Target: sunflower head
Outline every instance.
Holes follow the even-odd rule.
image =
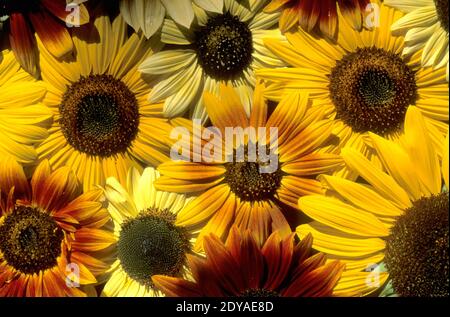
[[[277,231],[269,237],[262,247],[259,247],[249,229],[244,233],[233,227],[225,245],[214,233],[208,236],[204,240],[206,254],[206,258],[188,257],[195,282],[158,275],[152,278],[157,287],[161,289],[167,296],[205,296],[226,297],[230,296],[247,297],[309,297],[330,296],[345,267],[340,263],[333,260],[326,265],[323,254],[310,256],[311,236],[307,237],[299,243],[295,242],[292,234],[282,239]],[[280,268],[279,262],[288,264]]]
[[[27,274],[31,274],[54,267],[57,263],[57,259],[61,252],[61,245],[64,236],[62,230],[51,216],[33,207],[27,206],[16,206],[12,212],[5,218],[3,223],[0,227],[0,252],[2,252],[6,261],[13,267],[20,272]]]
[[[76,287],[96,283],[97,277],[106,271],[108,265],[102,261],[97,251],[102,251],[111,245],[114,241],[112,234],[104,230],[104,226],[110,219],[100,200],[102,196],[99,190],[81,193],[75,177],[66,167],[51,172],[48,161],[43,161],[36,169],[30,182],[25,176],[23,169],[15,161],[7,160],[0,165],[0,262],[2,266],[0,273],[0,296],[84,296],[85,294]],[[78,268],[78,278],[70,281],[79,285],[72,288],[67,281],[67,268],[69,264]]]
[[[139,124],[139,115],[138,104],[135,96],[123,82],[110,75],[92,75],[85,77],[81,77],[79,81],[71,85],[64,94],[60,107],[60,121],[61,129],[68,143],[80,152],[95,156],[106,157],[125,152],[137,136]]]
[[[209,19],[206,25],[200,28],[196,35],[195,46],[197,51],[199,64],[203,67],[205,73],[214,78],[220,80],[224,80],[231,79],[241,74],[252,62],[253,46],[252,34],[248,26],[245,22],[240,21],[238,17],[231,15],[228,11],[224,14],[218,15]]]
[[[122,224],[119,238],[117,246],[118,252],[118,257],[125,272],[133,279],[143,285],[152,286],[151,278],[153,275],[160,274],[175,276],[180,274],[186,261],[186,253],[190,251],[190,244],[186,232],[181,227],[177,227],[174,223],[176,219],[175,215],[167,210],[159,210],[155,208],[150,208],[140,213],[136,218],[129,219]]]
[[[370,131],[380,134],[385,134],[396,131],[402,126],[407,108],[410,104],[415,104],[417,93],[415,74],[400,56],[380,48],[368,47],[366,48],[359,48],[354,52],[349,53],[336,63],[329,77],[329,83],[330,97],[336,108],[337,118],[342,120],[356,132],[365,132]]]
[[[422,198],[414,202],[412,207],[408,208],[397,220],[391,231],[390,235],[387,239],[385,262],[390,274],[395,291],[402,296],[423,297],[449,297],[449,256],[448,252],[449,246],[449,193],[445,192],[440,194]]]

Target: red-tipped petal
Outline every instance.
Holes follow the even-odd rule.
[[[33,33],[31,27],[22,14],[18,13],[12,13],[10,16],[10,39],[11,47],[17,59],[20,64],[26,71],[32,75],[37,78],[39,76],[38,61],[38,54],[36,44],[36,40]]]
[[[44,45],[53,56],[59,58],[71,52],[73,48],[73,43],[71,37],[64,24],[54,18],[46,11],[42,10],[37,12],[31,12],[29,16],[34,28]]]
[[[160,275],[156,275],[151,278],[156,287],[161,291],[168,297],[196,297],[203,296],[195,283],[178,278]]]

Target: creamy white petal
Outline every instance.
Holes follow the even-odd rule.
[[[192,6],[192,0],[176,0],[178,1],[170,0],[161,0],[166,9],[169,16],[177,23],[187,28],[189,28],[194,18],[194,12]]]

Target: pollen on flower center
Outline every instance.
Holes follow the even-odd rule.
[[[7,215],[4,221],[0,226],[0,249],[7,263],[19,271],[26,274],[33,274],[54,267],[57,263],[57,259],[61,253],[61,243],[64,237],[63,233],[51,216],[32,207],[16,206],[13,212]]]
[[[437,14],[442,27],[448,34],[449,30],[449,19],[448,4],[448,0],[434,0]]]
[[[400,296],[449,297],[449,257],[448,253],[449,245],[449,192],[423,198],[413,203],[413,206],[406,210],[404,214],[398,218],[395,224],[391,229],[391,233],[387,240],[385,261],[395,290]]]
[[[262,173],[260,167],[261,167],[267,164],[257,160],[254,162],[248,161],[248,156],[245,156],[244,162],[237,161],[226,164],[225,180],[234,194],[244,201],[259,201],[273,198],[278,188],[280,187],[282,178],[282,171],[278,168],[275,172],[269,173]],[[247,153],[247,146],[245,149],[245,153]]]
[[[196,34],[196,38],[195,45],[197,52],[199,62],[206,74],[218,80],[225,80],[234,78],[239,75],[251,64],[253,51],[252,34],[247,24],[240,21],[238,17],[232,16],[229,12],[210,18],[205,26],[200,29]]]
[[[60,122],[62,131],[69,144],[79,151],[93,156],[108,157],[127,150],[137,135],[139,123],[139,112],[135,95],[129,90],[125,84],[109,75],[91,75],[82,79],[70,86],[64,95],[60,108],[61,117]]]
[[[348,54],[341,59],[332,70],[329,79],[330,96],[335,106],[338,118],[342,120],[356,132],[372,132],[383,135],[394,132],[400,128],[403,123],[408,106],[416,104],[417,90],[415,74],[403,60],[397,55],[378,48],[361,48]]]
[[[158,274],[176,276],[181,272],[186,260],[186,255],[190,250],[190,245],[185,231],[181,228],[174,225],[175,217],[173,214],[166,210],[149,209],[140,213],[136,218],[127,220],[122,226],[118,243],[118,257],[122,267],[127,274],[133,279],[143,285],[152,287],[151,276]]]

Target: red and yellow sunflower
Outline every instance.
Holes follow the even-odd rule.
[[[47,161],[42,162],[36,169],[31,180],[27,180],[22,167],[12,159],[0,163],[0,297],[5,296],[19,297],[23,296],[32,297],[49,296],[53,297],[74,296],[82,296],[86,294],[78,287],[96,283],[98,278],[108,267],[100,258],[99,252],[109,247],[114,241],[113,235],[102,228],[110,219],[100,200],[103,191],[95,190],[81,194],[74,174],[67,168],[61,168],[52,172]]]
[[[228,297],[232,296],[251,297],[319,297],[332,296],[333,289],[339,280],[345,266],[339,261],[326,262],[325,254],[319,253],[311,256],[312,236],[307,236],[298,244],[294,242],[293,234],[281,238],[278,232],[274,232],[260,248],[249,230],[242,234],[234,226],[225,245],[218,237],[212,234],[205,238],[206,259],[188,254],[188,261],[195,281],[189,281],[178,278],[160,275],[153,276],[152,280],[167,296],[178,297],[195,297],[199,296],[216,297]]]
[[[265,12],[270,13],[277,11],[282,11],[279,23],[280,30],[284,33],[292,29],[299,24],[306,32],[317,31],[328,37],[333,38],[337,35],[338,25],[338,7],[344,19],[345,17],[356,30],[361,30],[363,23],[363,14],[370,0],[279,0],[273,0],[265,7]]]
[[[37,46],[35,36],[36,33],[49,51],[55,57],[60,58],[71,52],[73,48],[73,43],[71,37],[67,28],[70,23],[76,26],[83,25],[89,21],[89,14],[87,10],[80,0],[74,0],[70,7],[65,0],[0,0],[0,17],[9,16],[9,23],[5,23],[5,27],[9,34],[10,43],[16,57],[19,62],[24,69],[35,77],[39,77]]]

